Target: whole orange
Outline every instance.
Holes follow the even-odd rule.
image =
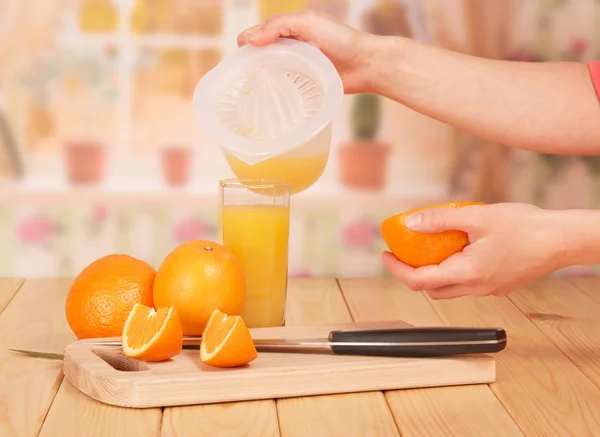
[[[418,208],[392,216],[382,221],[380,228],[381,234],[390,251],[402,262],[413,267],[439,264],[449,257],[463,250],[469,243],[468,233],[457,230],[452,230],[435,233],[422,233],[410,230],[405,224],[405,218],[410,215],[419,211],[432,208],[457,208],[475,205],[483,205],[483,202],[453,202]]]
[[[156,308],[175,306],[180,318],[184,335],[201,335],[214,309],[233,315],[239,315],[243,308],[246,291],[245,278],[242,264],[232,252],[217,243],[203,240],[196,240],[182,244],[169,253],[157,271],[154,287],[153,299]]]
[[[153,306],[152,290],[156,272],[150,265],[143,261],[124,254],[112,254],[98,259],[87,266],[77,275],[72,284],[67,297],[65,307],[67,321],[74,334],[79,338],[109,337],[121,336],[124,325],[130,312],[136,303],[148,306]]]

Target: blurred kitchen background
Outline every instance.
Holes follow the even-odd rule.
[[[310,8],[325,11],[352,25],[374,33],[409,37],[485,57],[529,61],[600,59],[600,0],[27,0],[0,0],[0,276],[55,277],[73,276],[89,262],[111,252],[127,252],[156,266],[173,247],[191,239],[218,240],[218,180],[233,176],[216,144],[200,130],[193,117],[191,97],[197,81],[235,47],[238,32],[275,14]],[[290,276],[328,275],[341,277],[386,275],[379,256],[384,246],[379,234],[379,222],[389,215],[415,207],[452,200],[523,201],[549,208],[595,208],[600,206],[600,159],[554,156],[512,151],[498,144],[489,144],[384,99],[363,99],[348,95],[334,125],[332,151],[325,174],[314,187],[292,198]],[[358,142],[354,132],[353,118],[367,111],[378,111],[371,140]],[[560,274],[593,275],[598,269],[572,268]]]

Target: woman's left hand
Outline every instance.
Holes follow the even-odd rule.
[[[526,204],[495,204],[451,208],[429,209],[406,217],[406,225],[413,231],[431,233],[453,230],[461,230],[468,233],[470,242],[462,251],[450,257],[440,264],[417,268],[413,268],[401,262],[389,252],[384,252],[383,259],[388,270],[413,290],[426,291],[432,299],[454,298],[467,295],[504,295],[524,284],[570,264],[567,254],[568,241],[565,235],[565,227],[576,226],[570,215],[566,216],[559,211],[550,211]]]

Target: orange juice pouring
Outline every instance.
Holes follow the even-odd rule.
[[[328,153],[323,153],[319,155],[302,157],[274,157],[263,161],[254,165],[249,165],[232,155],[225,153],[226,160],[236,176],[244,178],[254,178],[267,177],[277,179],[284,179],[290,182],[290,195],[296,194],[305,190],[314,184],[321,176],[325,169],[329,157]]]
[[[290,204],[290,183],[285,181],[262,179],[229,179],[220,182],[221,206],[221,228],[223,245],[234,253],[243,265],[246,278],[246,293],[245,304],[242,315],[247,325],[252,328],[259,327],[280,326],[284,324],[287,289]]]

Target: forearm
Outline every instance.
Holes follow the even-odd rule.
[[[586,64],[572,63],[524,63],[492,60],[474,57],[400,38],[379,37],[371,62],[372,91],[397,101],[421,113],[482,137],[508,146],[548,153],[586,155],[600,154],[600,104],[595,93]]]

